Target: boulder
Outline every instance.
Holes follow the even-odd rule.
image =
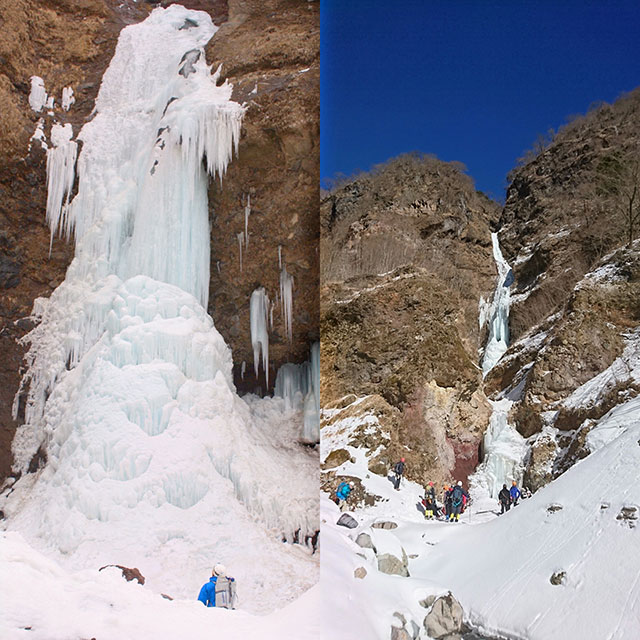
[[[435,640],[445,638],[462,630],[463,614],[463,609],[457,600],[450,593],[445,596],[439,598],[435,601],[431,610],[424,619],[424,626],[429,636]]]
[[[376,550],[371,537],[368,533],[361,532],[356,539],[356,544],[363,548],[371,549],[375,552]]]
[[[350,515],[346,513],[343,513],[338,520],[336,524],[342,526],[352,529],[358,527],[358,522]]]
[[[364,579],[364,578],[367,574],[367,570],[363,567],[359,567],[354,570],[354,577],[358,579]]]

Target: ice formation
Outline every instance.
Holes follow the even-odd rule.
[[[489,326],[489,337],[486,345],[482,362],[482,368],[484,376],[494,367],[508,348],[509,334],[509,326],[508,322],[510,302],[510,286],[513,281],[512,271],[508,263],[504,260],[499,246],[498,233],[492,233],[493,254],[498,271],[498,281],[491,305],[485,305],[481,299],[480,312],[480,322],[481,328],[487,321]]]
[[[249,249],[248,248],[249,244],[249,238],[248,225],[249,217],[251,212],[251,208],[250,195],[247,195],[247,202],[245,206],[244,213],[244,220],[245,226],[244,230],[245,242],[245,248]]]
[[[54,147],[48,158],[49,201],[47,213],[52,229],[75,235],[75,256],[62,283],[48,299],[37,299],[33,313],[39,324],[28,336],[27,371],[19,397],[26,395],[25,422],[14,439],[15,471],[24,475],[0,501],[7,518],[4,526],[23,532],[33,545],[46,549],[78,569],[116,561],[139,567],[152,585],[192,599],[215,559],[236,567],[236,575],[245,582],[245,608],[263,612],[286,603],[314,582],[317,563],[303,552],[294,557],[280,541],[303,541],[317,530],[317,457],[293,443],[299,425],[283,419],[274,399],[243,401],[233,387],[231,353],[206,311],[209,283],[209,242],[207,174],[222,176],[237,144],[244,108],[230,100],[231,88],[227,83],[217,86],[202,50],[216,30],[207,14],[174,5],[155,9],[144,22],[124,28],[97,97],[95,118],[79,132],[83,147],[77,161],[78,193],[67,206],[73,180],[72,161],[75,153],[70,126],[53,128]],[[286,584],[265,596],[261,585],[278,569],[290,576]],[[48,463],[36,474],[24,474],[39,447],[45,445]],[[296,487],[295,501],[291,498],[290,484]]]
[[[243,248],[244,236],[244,232],[239,232],[236,237],[237,237],[239,253],[239,263],[240,271],[242,274],[243,268]]]
[[[70,107],[75,103],[75,99],[73,89],[70,87],[65,87],[62,91],[62,99],[61,103],[64,111],[69,111]]]
[[[498,401],[492,401],[493,412],[491,416],[489,426],[484,436],[484,458],[474,474],[469,478],[472,492],[477,497],[479,493],[486,494],[493,498],[497,498],[502,485],[506,483],[509,489],[514,479],[520,487],[524,471],[523,461],[526,451],[526,443],[523,437],[508,421],[508,414],[513,404],[511,400],[503,399]]]
[[[268,387],[269,373],[269,350],[268,321],[270,302],[264,287],[260,287],[252,292],[250,303],[250,327],[251,337],[254,359],[254,367],[256,378],[258,377],[260,358],[262,355],[262,364],[265,375],[266,383]]]
[[[54,234],[59,230],[61,218],[65,218],[75,177],[75,168],[77,152],[77,143],[72,140],[73,134],[72,125],[68,123],[64,125],[54,124],[51,129],[51,139],[52,147],[47,150],[47,186],[48,190],[47,197],[46,218],[51,231],[51,244]],[[66,237],[70,236],[71,230],[66,227],[65,232]]]
[[[284,399],[285,411],[302,411],[304,418],[300,439],[304,443],[311,444],[319,442],[320,380],[320,355],[319,342],[315,342],[311,347],[309,361],[299,364],[287,363],[279,367],[275,382],[274,395]]]
[[[37,112],[40,112],[47,103],[47,94],[43,79],[37,76],[31,76],[31,88],[29,98],[29,103],[32,109]]]
[[[294,277],[287,272],[286,265],[283,265],[280,274],[280,296],[282,313],[284,324],[285,332],[290,343],[292,340],[293,306],[293,291]]]

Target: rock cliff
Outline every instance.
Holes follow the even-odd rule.
[[[330,407],[346,394],[379,396],[378,421],[391,436],[378,453],[379,472],[403,454],[408,460],[408,477],[421,482],[466,477],[477,464],[480,440],[491,410],[481,390],[482,375],[478,365],[478,351],[484,337],[477,323],[480,296],[489,297],[495,285],[496,270],[492,254],[490,232],[498,217],[499,207],[476,190],[460,164],[441,162],[431,157],[404,155],[331,191],[321,202],[322,247],[321,332],[322,405]],[[369,410],[361,403],[349,411]]]

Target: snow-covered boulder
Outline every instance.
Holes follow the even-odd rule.
[[[435,602],[431,610],[424,620],[424,626],[430,638],[436,640],[447,637],[462,630],[463,610],[458,601],[450,593],[445,596],[438,598]]]
[[[376,554],[378,570],[384,573],[409,577],[408,564],[408,557],[398,538],[393,534],[385,530],[376,530],[373,541],[376,548]]]

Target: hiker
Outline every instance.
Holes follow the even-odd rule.
[[[393,468],[393,472],[395,473],[394,484],[394,489],[399,490],[401,478],[403,474],[405,467],[405,458],[403,457],[400,461],[395,464]]]
[[[519,498],[521,497],[521,493],[517,486],[516,480],[512,481],[512,486],[510,490],[510,496],[514,507],[517,506]]]
[[[464,489],[462,485],[462,481],[458,481],[451,491],[451,505],[452,509],[450,515],[449,522],[458,522],[462,508],[464,498],[468,499],[468,493]]]
[[[427,493],[424,497],[423,502],[425,509],[425,518],[430,520],[434,518],[437,513],[437,507],[435,499],[432,497],[431,493]]]
[[[423,500],[423,504],[425,505],[425,517],[431,519],[438,516],[439,512],[436,497],[434,482],[430,481],[425,489],[425,496]],[[426,514],[427,506],[427,502],[431,505],[428,509],[432,512],[430,517]]]
[[[443,488],[443,503],[444,505],[443,509],[446,521],[448,520],[451,514],[452,508],[452,503],[451,505],[452,497],[451,498],[452,491],[452,487],[445,485]]]
[[[509,510],[511,505],[511,496],[506,484],[503,484],[503,487],[499,493],[498,497],[501,505],[501,510],[500,514],[502,514]]]
[[[335,502],[339,506],[341,511],[346,510],[347,506],[347,500],[354,486],[354,482],[352,481],[350,482],[342,482],[338,487],[336,494],[336,498]]]
[[[236,586],[234,578],[225,575],[226,570],[223,564],[216,564],[213,569],[212,576],[207,583],[204,584],[199,593],[198,600],[208,607],[215,607],[231,609],[235,609],[236,597]]]

